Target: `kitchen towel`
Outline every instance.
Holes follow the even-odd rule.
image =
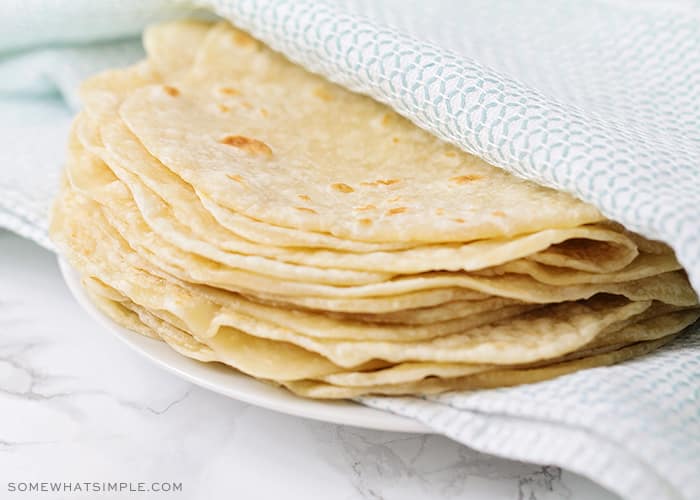
[[[46,212],[61,164],[65,130],[76,105],[75,88],[80,78],[93,71],[139,58],[138,42],[128,38],[150,21],[210,9],[285,54],[288,58],[342,85],[385,102],[423,128],[519,176],[569,192],[599,207],[606,215],[647,236],[672,244],[697,291],[700,287],[700,5],[697,0],[658,1],[592,0],[584,3],[565,0],[403,0],[207,0],[194,5],[162,0],[144,1],[70,2],[11,0],[0,7],[0,224],[45,244]],[[628,499],[700,499],[700,336],[691,332],[659,353],[616,366],[589,370],[535,385],[424,398],[363,398],[363,403],[414,418],[474,448],[515,459],[555,464],[586,475]],[[113,10],[114,23],[104,22]]]

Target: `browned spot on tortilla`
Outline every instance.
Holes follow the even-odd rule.
[[[304,212],[316,214],[318,212],[313,209],[306,207],[302,207],[296,206],[295,209],[299,211]]]
[[[225,113],[230,111],[231,108],[227,106],[222,104],[218,104],[218,106],[217,106],[220,111]]]
[[[308,195],[302,194],[297,195],[299,199],[300,199],[304,201],[311,201],[311,199]]]
[[[457,156],[457,152],[453,150],[449,150],[444,153],[446,157],[455,157]]]
[[[326,88],[321,86],[314,89],[313,92],[314,95],[322,100],[327,101],[331,101],[335,98],[334,97]]]
[[[173,97],[177,97],[180,93],[178,89],[175,87],[167,85],[164,85],[163,88],[164,92],[169,95]]]
[[[233,36],[233,40],[237,45],[242,46],[252,45],[256,44],[256,40],[247,34],[240,31],[236,31]]]
[[[269,116],[269,112],[266,108],[262,108],[259,110],[261,115],[264,117],[268,117]]]
[[[391,198],[386,201],[392,202],[396,202],[401,200],[403,198],[400,196],[395,196]]]
[[[464,219],[460,218],[453,218],[452,220],[455,222],[460,223],[464,223],[465,221]]]
[[[364,218],[359,220],[358,222],[362,225],[367,226],[371,224],[372,222],[372,220],[368,218]]]
[[[385,126],[389,124],[392,120],[393,122],[393,115],[389,113],[387,113],[383,115],[381,122],[381,124]]]
[[[501,217],[505,217],[506,215],[506,213],[502,211],[498,210],[497,211],[493,211],[492,214],[494,216]]]
[[[474,181],[479,180],[483,178],[483,176],[476,174],[466,174],[468,175],[463,175],[450,178],[450,181],[460,185],[468,183]]]
[[[385,185],[386,186],[395,184],[400,182],[400,179],[377,179],[379,180],[368,182],[370,181],[361,182],[361,185],[365,186],[374,187],[381,185]]]
[[[393,144],[394,142],[395,144],[400,142],[400,139],[397,137],[393,137],[392,140]]]
[[[377,207],[375,205],[371,204],[366,204],[368,205],[354,207],[354,210],[359,211],[366,211],[375,210]]]
[[[229,135],[220,140],[220,143],[243,150],[250,154],[269,157],[272,156],[272,150],[268,145],[261,141],[256,139],[243,136],[233,135]]]
[[[395,215],[403,213],[407,211],[409,209],[406,207],[394,207],[396,208],[389,209],[386,213],[386,215]]]
[[[349,193],[354,192],[354,189],[350,186],[344,183],[334,183],[330,186],[335,190],[344,193]]]
[[[223,94],[232,96],[235,95],[239,95],[240,91],[234,88],[230,87],[221,87],[220,89],[219,87],[219,92]]]
[[[444,209],[440,208],[439,208],[435,210],[435,214],[438,215],[444,215],[445,211]]]
[[[247,186],[247,183],[243,177],[237,174],[227,174],[227,177],[236,182],[245,186]]]

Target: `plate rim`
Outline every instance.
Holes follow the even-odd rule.
[[[84,291],[79,274],[60,254],[57,258],[61,274],[71,294],[83,310],[107,331],[140,355],[159,367],[193,384],[232,399],[280,413],[323,422],[374,430],[418,434],[432,434],[436,432],[421,422],[385,411],[368,407],[352,401],[346,401],[342,403],[307,399],[295,396],[283,389],[269,386],[244,374],[233,373],[239,380],[239,385],[260,386],[261,391],[270,393],[270,389],[285,392],[284,397],[280,394],[276,397],[255,392],[243,387],[224,387],[221,383],[211,379],[216,369],[212,366],[185,357],[177,353],[158,340],[152,339],[131,331],[119,325],[105,315],[95,306]],[[208,371],[210,379],[206,379]]]

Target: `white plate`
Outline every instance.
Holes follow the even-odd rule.
[[[283,389],[268,385],[218,364],[198,362],[181,355],[170,348],[163,342],[145,337],[122,327],[100,312],[93,304],[83,290],[78,273],[63,259],[59,257],[59,265],[64,278],[71,292],[79,303],[95,320],[137,352],[161,367],[197,385],[240,401],[283,413],[327,422],[380,430],[415,433],[431,433],[431,429],[418,422],[396,415],[366,407],[350,401],[326,401],[310,400],[298,397]]]

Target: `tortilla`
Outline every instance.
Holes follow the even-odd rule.
[[[416,394],[420,395],[435,394],[450,391],[486,389],[536,383],[585,369],[597,368],[618,363],[647,354],[672,341],[677,335],[670,335],[657,340],[637,343],[611,352],[599,354],[586,358],[535,368],[492,370],[456,378],[443,378],[433,377],[406,384],[393,384],[356,387],[339,386],[313,381],[301,381],[282,384],[297,395],[310,398],[327,399],[343,399],[369,395],[393,395]]]
[[[579,351],[575,351],[560,358],[562,361],[582,358],[620,349],[627,345],[639,342],[654,340],[674,334],[690,325],[700,317],[700,310],[693,310],[669,312],[652,318],[642,319],[644,313],[634,317],[631,323],[621,328],[617,325],[599,335]],[[403,362],[390,367],[371,371],[339,373],[319,377],[319,381],[338,386],[350,386],[363,387],[375,385],[392,385],[413,382],[429,377],[454,378],[499,369],[498,365],[482,365],[457,363]],[[540,365],[546,366],[557,360],[548,360]]]
[[[567,353],[583,346],[609,325],[642,312],[651,305],[651,301],[631,302],[620,298],[605,296],[595,298],[587,303],[571,302],[540,308],[500,323],[469,329],[463,332],[412,342],[362,341],[326,338],[313,338],[268,321],[231,310],[221,310],[218,305],[163,280],[149,285],[145,273],[134,279],[123,268],[115,273],[114,282],[107,281],[102,268],[102,279],[136,303],[151,309],[167,310],[182,320],[198,338],[218,338],[221,334],[225,337],[241,331],[256,337],[296,344],[306,350],[319,353],[339,366],[355,366],[378,358],[392,362],[412,360],[506,364],[530,362]],[[111,258],[100,255],[100,247],[109,245],[108,233],[103,233],[94,240],[82,257],[87,260],[93,258],[98,267],[100,262],[108,262],[115,269],[116,251]],[[69,232],[76,235],[85,224],[81,224]],[[320,333],[333,331],[328,327],[318,329]],[[328,321],[320,315],[319,321]]]
[[[162,84],[143,87],[131,92],[119,109],[121,118],[149,151],[173,172],[222,206],[275,225],[327,233],[347,239],[374,242],[426,242],[463,241],[510,236],[556,228],[569,228],[603,220],[601,214],[593,207],[564,194],[515,177],[445,143],[407,122],[379,103],[337,87],[300,68],[226,24],[221,24],[207,37],[191,74],[176,85],[177,96],[163,90]]]
[[[538,253],[540,258],[573,268],[594,272],[627,266],[637,256],[637,249],[632,240],[623,234],[601,226],[592,225],[567,229],[551,229],[507,239],[484,240],[465,244],[424,245],[402,250],[360,253],[301,248],[288,248],[251,242],[236,234],[235,221],[225,225],[228,219],[241,216],[211,204],[204,196],[200,198],[146,152],[128,132],[118,122],[102,126],[103,141],[112,146],[101,146],[98,142],[97,133],[87,119],[78,118],[79,139],[84,147],[106,163],[102,164],[94,158],[89,162],[91,171],[108,168],[128,187],[136,205],[148,226],[169,242],[187,251],[194,251],[203,239],[221,250],[251,255],[268,256],[282,261],[324,268],[336,268],[399,274],[412,274],[436,269],[473,271],[490,267]],[[148,186],[141,180],[149,170]],[[131,165],[131,172],[123,166]],[[668,260],[675,262],[672,256],[667,256]],[[126,150],[131,157],[124,157]],[[575,248],[570,240],[576,240]]]
[[[662,345],[700,316],[697,297],[671,250],[663,243],[650,241],[605,218],[595,208],[570,196],[517,178],[422,131],[381,104],[338,87],[298,67],[230,25],[184,21],[157,25],[145,33],[147,60],[125,69],[108,71],[87,80],[80,91],[86,107],[71,130],[66,171],[53,209],[50,230],[55,243],[78,272],[90,298],[109,318],[128,329],[162,340],[178,353],[224,370],[233,369],[308,397],[337,398],[371,394],[425,394],[529,383],[638,356]]]
[[[673,334],[693,323],[700,315],[699,309],[676,311],[662,305],[658,305],[638,315],[628,322],[619,322],[599,335],[582,349],[553,361],[557,363],[575,360],[619,350],[628,345],[642,341],[656,340]],[[372,388],[366,386],[392,386],[410,383],[429,377],[456,378],[500,369],[497,365],[450,363],[405,362],[387,367],[364,371],[342,371],[319,377],[320,381],[336,386],[359,387],[368,393],[372,392]],[[140,311],[138,317],[159,332],[177,329],[167,323],[152,316],[143,309],[127,300],[129,309]],[[199,352],[208,348],[204,345],[190,338],[189,342],[181,340],[173,348],[179,348],[180,344],[193,343],[198,345],[197,349],[178,350],[188,356],[201,359]],[[549,362],[515,367],[517,369],[525,369],[545,367],[553,363]],[[214,351],[207,351],[209,356],[202,360],[209,361],[215,359]],[[139,331],[132,323],[126,327]],[[179,338],[186,334],[180,331]]]

